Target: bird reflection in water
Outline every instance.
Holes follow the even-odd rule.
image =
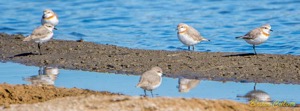
[[[54,85],[55,81],[56,80],[59,73],[59,71],[57,67],[40,67],[39,72],[38,70],[38,75],[31,76],[27,78],[23,78],[23,80],[30,82],[32,85],[36,85],[40,86],[45,85]]]
[[[257,90],[256,88],[256,84],[255,82],[254,89],[250,91],[246,94],[243,96],[238,96],[236,97],[246,98],[249,100],[247,101],[251,101],[264,102],[270,102],[272,101],[270,95],[264,91],[260,90]]]
[[[196,87],[200,82],[200,80],[196,79],[189,79],[183,78],[179,78],[178,82],[179,84],[178,88],[177,86],[179,92],[183,93],[187,93],[188,92],[192,89]]]

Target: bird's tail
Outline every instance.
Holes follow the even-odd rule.
[[[244,36],[237,36],[239,37],[234,37],[237,39],[243,39]]]
[[[141,83],[139,83],[135,86],[137,87],[141,87]]]
[[[29,78],[22,77],[24,78],[21,78],[25,81],[29,81]]]
[[[29,36],[25,38],[24,37],[23,41],[30,41],[32,38]]]
[[[211,41],[211,40],[203,38],[202,40],[205,41]]]

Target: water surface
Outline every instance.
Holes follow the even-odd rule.
[[[296,0],[269,0],[249,1],[241,0],[237,1],[225,0],[203,0],[199,1],[193,0],[177,0],[165,1],[157,0],[153,1],[137,0],[111,0],[107,1],[97,0],[90,0],[54,1],[16,0],[12,1],[2,0],[0,6],[0,10],[3,10],[0,19],[0,32],[10,33],[11,34],[20,33],[25,35],[29,35],[35,27],[39,26],[43,10],[47,8],[51,8],[59,15],[60,23],[57,27],[59,30],[55,31],[55,39],[71,40],[84,39],[84,40],[101,44],[111,44],[133,48],[157,50],[184,50],[188,48],[178,41],[175,29],[178,23],[184,22],[194,27],[200,31],[203,36],[211,40],[211,42],[204,42],[196,46],[196,51],[227,52],[252,52],[252,46],[241,40],[235,40],[234,37],[246,34],[250,30],[263,24],[270,23],[274,31],[267,42],[257,47],[257,53],[284,54],[300,55],[299,47],[300,35],[299,31],[300,27],[300,10],[300,2]]]
[[[53,82],[56,87],[60,87],[73,88],[73,87],[98,91],[107,91],[115,93],[118,93],[135,96],[143,96],[144,94],[143,90],[139,88],[135,87],[138,82],[140,77],[133,75],[117,74],[113,74],[93,72],[70,70],[59,69],[59,73],[57,77]],[[179,78],[173,78],[163,77],[162,85],[153,91],[155,97],[161,96],[168,97],[179,97],[192,98],[215,99],[223,99],[232,100],[240,102],[247,102],[247,98],[240,98],[236,96],[242,96],[249,92],[254,90],[254,83],[249,83],[225,82],[204,80],[200,80],[200,82],[194,85],[195,87],[186,92],[179,92],[179,86],[178,82]],[[31,66],[26,66],[14,63],[0,63],[0,69],[7,69],[0,71],[0,83],[19,84],[32,84],[28,81],[25,81],[24,78],[28,78],[30,77],[39,75],[39,67]],[[300,85],[284,84],[257,83],[255,90],[262,90],[270,96],[273,101],[283,101],[294,102],[298,104],[300,103],[300,98],[298,95],[300,92]],[[150,95],[149,91],[147,95]]]
[[[270,23],[274,31],[268,41],[260,45],[256,49],[258,53],[281,54],[287,54],[300,55],[300,31],[300,15],[300,2],[296,0],[269,0],[249,1],[241,0],[237,1],[225,0],[170,0],[172,1],[160,0],[149,1],[141,0],[107,0],[109,1],[94,0],[50,1],[22,0],[1,0],[0,7],[1,12],[0,23],[0,32],[29,35],[33,29],[40,25],[40,20],[44,9],[49,8],[53,9],[59,16],[60,22],[54,35],[54,39],[71,40],[85,39],[85,41],[94,42],[100,44],[110,44],[132,48],[158,50],[185,50],[188,48],[179,42],[175,29],[178,23],[186,23],[194,27],[200,31],[203,36],[211,40],[211,42],[203,42],[196,46],[196,51],[207,52],[252,52],[252,46],[241,40],[235,40],[234,37],[246,34],[250,30],[263,24]],[[137,96],[143,94],[143,90],[135,87],[140,76],[100,73],[59,69],[60,73],[54,82],[54,86],[71,88],[74,87],[94,90],[99,91],[107,91]],[[237,98],[237,95],[243,95],[253,90],[254,83],[219,82],[215,81],[201,80],[195,87],[186,93],[182,93],[178,92],[178,78],[170,78],[164,77],[162,85],[153,92],[158,96],[218,99],[227,99],[246,103],[246,99],[241,98]],[[0,83],[21,84],[30,84],[22,79],[38,75],[39,67],[21,65],[13,63],[0,63]],[[270,95],[272,100],[285,101],[292,101],[300,103],[300,85],[258,83],[255,89],[262,90]]]

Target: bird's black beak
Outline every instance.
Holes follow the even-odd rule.
[[[58,30],[55,26],[54,29],[54,30]]]
[[[273,31],[271,28],[270,31]]]

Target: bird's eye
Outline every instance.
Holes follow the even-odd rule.
[[[264,29],[269,29],[266,27],[264,27]]]

